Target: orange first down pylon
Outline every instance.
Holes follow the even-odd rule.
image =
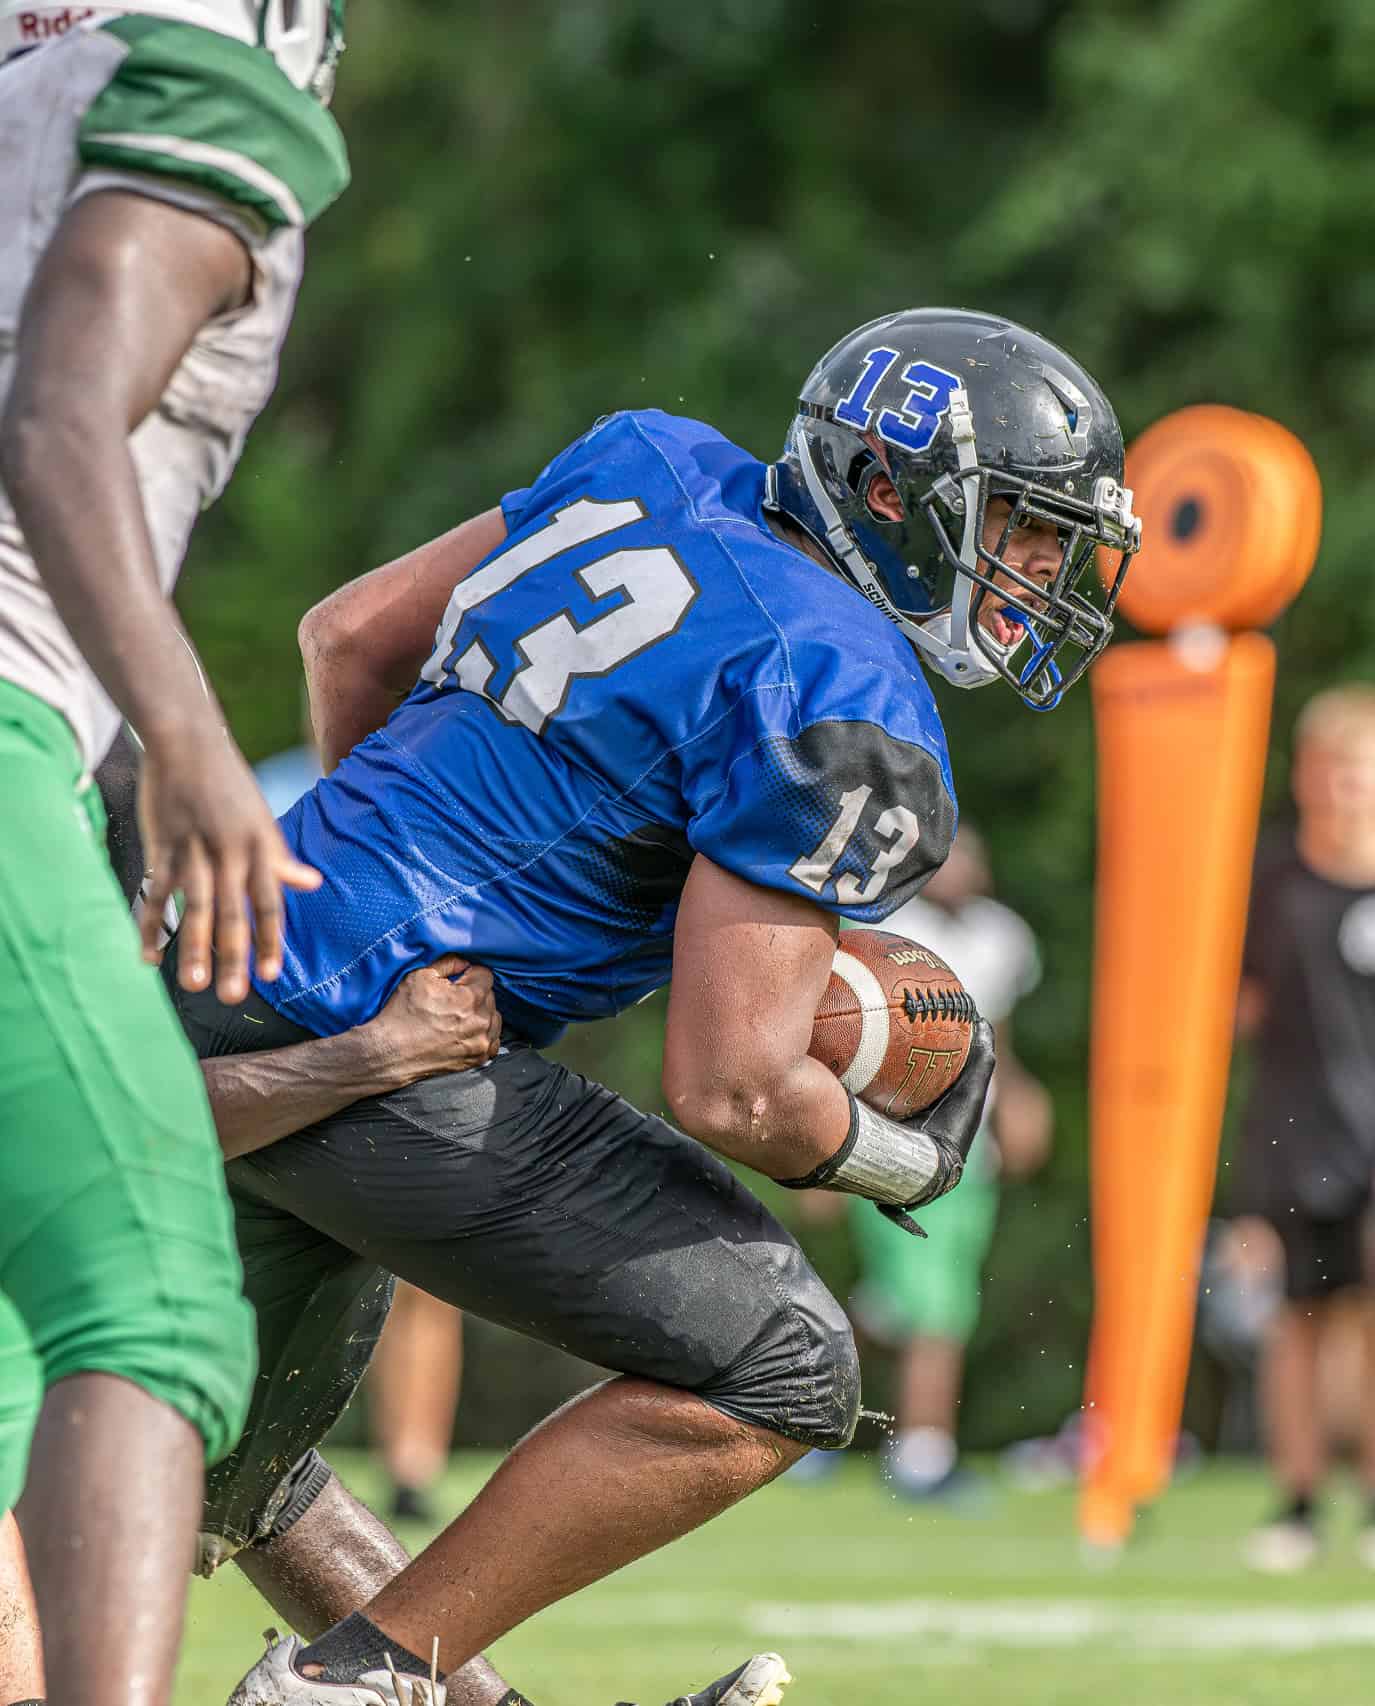
[[[1137,1509],[1168,1481],[1190,1354],[1203,1232],[1213,1192],[1255,839],[1267,751],[1275,661],[1271,641],[1247,628],[1271,621],[1304,583],[1316,553],[1321,503],[1316,471],[1303,446],[1278,424],[1237,410],[1204,406],[1167,417],[1135,443],[1126,462],[1145,541],[1120,603],[1136,626],[1172,638],[1118,647],[1095,666],[1093,692],[1098,749],[1099,830],[1090,1090],[1091,1194],[1095,1304],[1086,1387],[1089,1457],[1080,1505],[1080,1532],[1093,1544],[1112,1547],[1127,1539]]]

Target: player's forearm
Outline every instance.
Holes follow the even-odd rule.
[[[914,1124],[902,1125],[855,1101],[821,1063],[805,1058],[794,1071],[766,1083],[739,1082],[724,1094],[683,1100],[674,1109],[687,1132],[729,1159],[741,1162],[794,1189],[815,1187],[860,1196],[897,1208],[940,1195],[959,1181],[963,1155]]]
[[[13,398],[0,425],[0,474],[49,596],[81,652],[113,700],[151,748],[170,740],[222,739],[222,716],[207,696],[174,610],[160,588],[137,480],[120,421],[74,404],[44,413]]]
[[[670,1110],[681,1129],[718,1153],[777,1180],[791,1179],[811,1173],[837,1151],[845,1141],[850,1125],[850,1101],[840,1081],[818,1061],[805,1057],[780,1068],[725,1062],[686,1068],[680,1063],[666,1070],[664,1088]]]
[[[364,1097],[397,1088],[410,1081],[399,1060],[372,1025],[364,1025],[339,1035],[264,1052],[206,1059],[201,1064],[223,1154],[227,1160],[253,1152],[329,1116]]]

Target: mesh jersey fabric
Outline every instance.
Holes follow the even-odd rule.
[[[954,793],[942,725],[911,644],[849,584],[773,534],[762,512],[764,465],[706,425],[650,410],[607,417],[503,503],[509,536],[457,589],[420,682],[383,728],[363,742],[282,819],[291,849],[325,873],[319,892],[287,896],[285,971],[259,992],[280,1012],[318,1034],[333,1034],[372,1017],[407,971],[453,950],[490,966],[505,1021],[536,1044],[552,1040],[567,1022],[609,1016],[667,982],[678,899],[694,854],[702,853],[750,882],[799,894],[860,922],[877,922],[911,896],[947,853],[955,822]]]

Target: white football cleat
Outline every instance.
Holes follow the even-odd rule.
[[[754,1656],[736,1671],[716,1681],[700,1692],[677,1697],[669,1706],[780,1706],[784,1690],[793,1680],[783,1659],[777,1653],[763,1653]]]
[[[1318,1539],[1312,1524],[1293,1520],[1278,1520],[1255,1530],[1247,1539],[1243,1554],[1246,1565],[1254,1571],[1274,1575],[1296,1574],[1306,1569],[1316,1561],[1319,1551]]]
[[[335,1684],[301,1676],[293,1662],[305,1643],[296,1635],[280,1638],[275,1629],[264,1632],[269,1647],[263,1658],[245,1675],[231,1695],[227,1706],[446,1706],[446,1688],[433,1674],[429,1678],[397,1673],[388,1660],[387,1669],[366,1672],[353,1683]]]

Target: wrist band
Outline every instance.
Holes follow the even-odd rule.
[[[835,1153],[806,1176],[778,1182],[793,1189],[822,1187],[868,1198],[882,1204],[907,1207],[931,1201],[955,1186],[962,1172],[963,1162],[954,1147],[916,1125],[892,1121],[850,1095],[851,1120],[847,1136]]]

